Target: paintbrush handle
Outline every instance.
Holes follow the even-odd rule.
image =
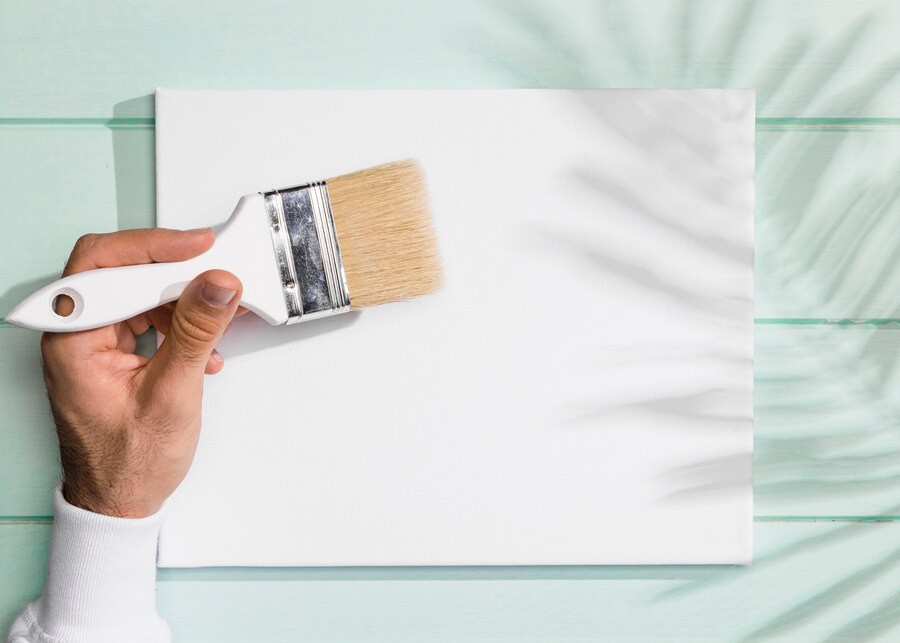
[[[257,313],[272,325],[287,322],[287,312],[270,234],[268,230],[262,196],[252,195],[243,198],[219,234],[213,247],[203,254],[186,261],[147,264],[97,269],[70,275],[41,288],[17,306],[6,318],[10,323],[32,329],[51,332],[66,332],[93,329],[124,320],[178,298],[189,282],[199,274],[209,269],[222,269],[234,273],[243,283],[242,305]],[[71,297],[75,304],[72,314],[63,317],[54,311],[54,300],[62,294]]]
[[[79,331],[101,327],[124,320],[178,298],[191,279],[206,270],[219,267],[204,255],[184,262],[159,263],[96,269],[74,274],[47,285],[35,293],[22,304],[36,303],[26,318],[16,311],[11,314],[11,321],[38,330],[53,332]],[[73,300],[74,308],[71,314],[64,316],[57,314],[53,308],[54,298],[65,294]]]

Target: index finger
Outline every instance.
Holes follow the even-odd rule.
[[[160,228],[126,230],[112,233],[84,235],[76,242],[63,273],[66,276],[93,269],[159,262],[184,261],[202,253],[211,247],[216,238],[209,227],[185,231]]]
[[[94,269],[128,265],[187,260],[204,252],[212,246],[215,237],[210,228],[203,228],[185,231],[161,228],[135,229],[103,234],[87,234],[78,239],[63,272],[64,276]],[[60,296],[55,303],[56,313],[66,315],[74,309],[74,302],[67,296]]]

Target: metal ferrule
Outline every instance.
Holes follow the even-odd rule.
[[[316,182],[301,186],[261,193],[265,200],[265,206],[288,314],[288,324],[314,319],[348,311],[351,305],[326,182]]]

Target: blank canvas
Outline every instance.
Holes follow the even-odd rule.
[[[448,90],[158,91],[156,96],[158,225],[186,229],[225,221],[240,195],[322,179],[398,159],[417,158],[424,168],[445,274],[445,288],[433,296],[290,327],[271,327],[252,315],[237,321],[219,347],[227,362],[223,373],[207,378],[201,439],[192,471],[170,500],[158,550],[160,566],[284,566],[748,563],[751,557],[752,359],[754,160],[754,93],[750,90]]]

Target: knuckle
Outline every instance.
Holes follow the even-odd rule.
[[[95,233],[87,233],[78,238],[75,244],[72,254],[74,256],[81,256],[87,254],[96,242],[99,235]]]
[[[173,318],[171,331],[175,336],[177,347],[188,352],[194,357],[196,352],[215,342],[219,335],[219,325],[218,320],[211,316],[195,312],[188,315],[176,308]]]
[[[63,272],[64,275],[76,273],[86,269],[86,264],[92,263],[89,257],[94,251],[93,249],[100,235],[93,233],[87,233],[78,238],[70,254]]]

